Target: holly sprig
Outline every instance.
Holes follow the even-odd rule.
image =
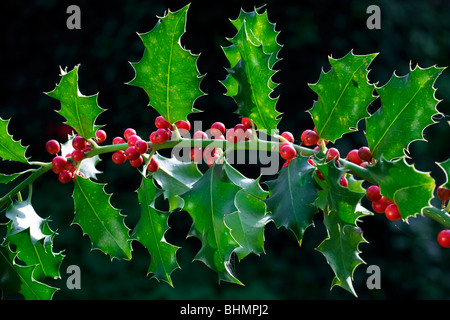
[[[196,65],[198,56],[183,48],[180,39],[185,30],[189,5],[175,12],[168,12],[150,32],[139,35],[145,47],[142,59],[132,65],[137,75],[129,84],[143,89],[149,96],[150,104],[159,114],[152,125],[155,130],[146,138],[130,126],[107,143],[109,134],[95,120],[105,110],[98,105],[97,95],[85,96],[79,91],[78,66],[70,71],[62,70],[60,83],[47,95],[61,102],[61,108],[58,112],[74,130],[64,142],[49,140],[45,149],[54,158],[46,162],[26,158],[26,148],[9,133],[9,120],[0,119],[0,156],[3,160],[30,166],[25,170],[0,174],[0,184],[15,184],[0,200],[0,206],[9,222],[2,226],[5,236],[0,245],[0,287],[2,294],[21,293],[26,299],[51,299],[57,289],[44,284],[46,277],[58,278],[64,253],[53,251],[52,240],[56,235],[32,207],[32,187],[35,179],[54,174],[62,184],[73,184],[74,215],[73,224],[77,224],[91,241],[93,249],[102,251],[112,259],[133,260],[133,241],[142,244],[151,256],[148,274],[175,287],[170,274],[178,269],[177,252],[182,248],[166,239],[169,217],[175,210],[183,210],[193,219],[188,236],[197,238],[202,245],[194,258],[217,272],[219,281],[243,284],[229,264],[235,253],[240,261],[249,255],[264,253],[265,226],[272,222],[279,228],[290,230],[300,246],[307,229],[314,224],[314,217],[321,212],[327,234],[318,247],[335,274],[332,283],[357,296],[352,284],[354,271],[363,262],[359,245],[367,242],[358,223],[370,216],[383,213],[389,221],[406,221],[418,215],[428,216],[446,227],[438,236],[438,244],[450,248],[449,179],[439,187],[428,172],[422,172],[409,162],[405,153],[411,143],[422,138],[423,129],[434,123],[431,117],[438,114],[434,83],[444,69],[433,66],[428,68],[412,67],[407,75],[400,77],[394,74],[386,85],[379,87],[369,81],[369,66],[378,54],[356,55],[351,51],[341,59],[330,58],[330,71],[321,73],[318,81],[309,87],[318,95],[309,112],[314,126],[293,133],[279,129],[282,116],[276,109],[277,98],[271,96],[277,85],[272,79],[281,46],[277,40],[278,32],[261,7],[251,12],[241,11],[239,17],[231,22],[238,31],[224,51],[229,63],[227,77],[222,81],[228,96],[235,100],[241,121],[228,129],[220,120],[194,132],[187,117],[196,111],[193,103],[204,94],[200,89],[201,78]],[[141,209],[139,222],[133,226],[125,224],[126,211],[112,206],[110,200],[115,195],[106,193],[104,184],[100,182],[102,173],[95,167],[108,156],[117,165],[130,165],[142,179],[136,194]],[[275,153],[276,176],[269,181],[263,172],[257,179],[247,177],[235,168],[234,161],[246,154]],[[331,144],[355,130],[359,121],[365,121],[367,145],[352,150],[345,156]],[[367,107],[379,98],[381,104],[378,110],[370,114]],[[448,160],[439,164],[448,178],[450,169]],[[431,206],[435,191],[442,206]],[[362,205],[364,196],[372,203],[371,209]],[[165,149],[173,150],[169,158],[160,153]],[[259,166],[256,156],[248,160]],[[25,201],[21,197],[28,187],[28,195]]]

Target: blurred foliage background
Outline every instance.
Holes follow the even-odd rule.
[[[235,30],[228,19],[236,19],[241,8],[248,12],[265,4],[270,19],[281,33],[277,39],[284,46],[279,55],[282,59],[275,67],[280,70],[273,79],[280,84],[275,93],[280,96],[277,109],[284,114],[279,128],[292,131],[298,140],[302,130],[314,126],[307,111],[317,97],[307,85],[318,80],[321,69],[329,70],[328,57],[341,58],[353,48],[355,54],[380,53],[372,64],[369,79],[382,87],[394,73],[401,76],[408,72],[410,64],[424,66],[450,66],[450,2],[443,0],[413,1],[392,0],[374,1],[287,1],[283,0],[247,1],[216,1],[192,0],[188,16],[187,31],[181,43],[195,54],[201,53],[198,66],[201,73],[206,75],[201,87],[208,95],[196,101],[195,107],[204,111],[189,120],[203,119],[206,126],[219,119],[231,127],[238,121],[233,100],[223,95],[225,91],[219,81],[225,79],[227,62],[220,48],[228,45],[226,38],[234,36]],[[134,127],[145,138],[154,128],[155,111],[147,106],[148,99],[143,90],[124,84],[133,78],[134,72],[128,61],[136,62],[141,58],[143,46],[136,32],[148,32],[169,7],[173,12],[186,5],[187,1],[69,1],[37,0],[33,1],[4,1],[0,2],[1,76],[2,80],[0,114],[2,118],[12,118],[9,131],[29,147],[27,155],[39,160],[50,161],[50,156],[44,152],[44,143],[53,137],[62,140],[66,137],[59,126],[63,119],[54,110],[59,109],[58,102],[42,93],[53,90],[59,79],[60,67],[71,69],[80,63],[79,82],[81,92],[87,96],[99,92],[99,106],[109,109],[99,117],[98,122],[105,125],[110,140],[128,127]],[[112,261],[100,251],[91,251],[89,240],[76,225],[70,226],[73,217],[72,186],[58,184],[56,175],[35,182],[33,204],[41,217],[50,217],[52,228],[58,232],[54,242],[55,251],[63,250],[66,257],[61,267],[62,279],[47,282],[62,288],[55,294],[54,299],[356,299],[339,287],[329,290],[333,274],[324,257],[314,249],[326,235],[318,214],[315,228],[308,229],[300,249],[292,234],[269,223],[266,230],[266,254],[259,257],[253,255],[233,265],[244,287],[217,282],[217,275],[200,262],[191,262],[200,245],[196,239],[186,238],[191,221],[185,212],[174,212],[169,221],[171,229],[167,234],[168,241],[182,247],[177,254],[181,268],[173,273],[174,288],[145,277],[150,258],[146,250],[134,242],[133,261]],[[439,247],[435,239],[441,226],[429,219],[422,217],[411,219],[408,224],[388,222],[381,214],[365,219],[360,225],[369,244],[359,246],[366,263],[355,270],[355,287],[360,299],[450,299],[450,251]],[[135,191],[139,184],[139,177],[130,166],[115,166],[108,158],[99,165],[103,173],[98,180],[108,184],[106,191],[113,193],[112,204],[123,211],[128,226],[134,226],[139,216],[139,208]],[[429,171],[439,185],[445,178],[435,162],[442,162],[450,156],[449,140],[449,116],[436,118],[438,122],[424,131],[426,141],[413,142],[410,147],[411,160],[421,171]],[[437,106],[440,113],[450,114],[450,76],[447,69],[437,81],[437,98],[444,100]],[[82,290],[68,290],[65,285],[68,275],[65,271],[70,264],[80,265],[82,274]],[[361,132],[346,135],[336,143],[342,154],[366,143]],[[81,8],[81,30],[70,30],[66,28],[67,8],[72,3]],[[370,30],[366,28],[367,6],[377,4],[381,10],[381,30]],[[381,272],[381,290],[369,290],[366,285],[367,265],[379,265]],[[249,168],[242,168],[247,176],[257,176],[259,171]]]

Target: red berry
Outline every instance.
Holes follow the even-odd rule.
[[[450,248],[450,229],[447,229],[440,231],[438,235],[437,240],[440,245],[445,248]]]
[[[358,154],[358,150],[356,149],[352,149],[347,155],[347,160],[355,164],[359,165],[363,162],[360,158]]]
[[[141,139],[139,139],[135,142],[135,146],[134,144],[136,150],[139,154],[143,154],[147,152],[148,150],[148,146],[147,142]]]
[[[446,201],[450,199],[450,189],[440,186],[437,189],[437,195],[440,201]]]
[[[293,143],[294,141],[294,137],[292,133],[288,131],[286,131],[284,132],[280,135],[284,138],[289,142]]]
[[[230,143],[234,144],[240,141],[238,135],[236,135],[234,128],[232,129],[228,129],[226,132],[226,140]]]
[[[52,163],[53,168],[57,170],[63,170],[67,163],[67,159],[65,157],[61,156],[57,156],[53,158]]]
[[[366,195],[367,199],[373,202],[374,201],[379,201],[382,197],[380,193],[380,189],[379,186],[376,185],[372,185],[368,187],[366,191]]]
[[[193,135],[193,139],[208,139],[208,137],[206,133],[200,130],[196,131]]]
[[[394,203],[393,201],[384,196],[382,196],[381,201],[383,201],[385,203],[386,207],[389,206],[389,205]]]
[[[209,147],[205,148],[203,154],[206,164],[210,167],[214,164],[219,157],[220,156],[218,151],[214,148],[207,148]]]
[[[282,143],[279,148],[280,155],[283,159],[288,160],[290,160],[296,157],[297,154],[295,149],[291,143]]]
[[[339,159],[340,155],[339,151],[335,148],[328,148],[326,152],[327,157],[327,161],[329,161],[333,159]]]
[[[150,161],[150,162],[147,167],[147,170],[150,172],[156,172],[159,168],[159,164],[153,157]]]
[[[180,134],[184,134],[190,131],[191,127],[190,122],[188,121],[180,120],[175,122],[175,126],[177,127]]]
[[[45,146],[46,150],[49,154],[55,154],[59,152],[60,150],[60,145],[58,141],[54,140],[49,140],[46,144]]]
[[[72,145],[75,150],[84,150],[87,146],[87,140],[84,138],[78,135],[77,136],[76,135],[72,141]]]
[[[313,160],[314,159],[309,158],[308,161],[309,164],[313,166],[315,166],[315,164]]]
[[[170,131],[166,129],[160,128],[155,131],[150,135],[150,139],[151,143],[156,144],[158,144],[166,142],[170,137]]]
[[[120,137],[115,137],[112,142],[114,144],[119,144],[126,143],[126,140],[124,138]]]
[[[140,156],[140,155],[137,151],[135,147],[136,146],[129,146],[125,151],[126,157],[131,161],[138,159]]]
[[[129,160],[131,166],[137,168],[141,166],[142,165],[144,161],[142,156],[140,155],[139,154],[138,158],[137,158],[133,160]]]
[[[387,218],[388,219],[392,221],[396,221],[401,219],[401,216],[398,209],[397,205],[395,203],[391,203],[393,204],[388,205],[385,210],[385,214]]]
[[[124,132],[124,137],[127,141],[129,137],[133,135],[136,135],[136,131],[132,128],[127,128]]]
[[[203,156],[203,151],[201,147],[195,147],[190,150],[190,157],[191,161],[196,162],[198,162],[197,163],[201,161]]]
[[[95,134],[96,134],[97,142],[100,143],[104,142],[106,140],[107,136],[106,132],[104,130],[100,129],[98,130],[97,130]]]
[[[319,140],[319,136],[318,135],[315,131],[311,130],[306,130],[302,133],[301,138],[302,142],[307,146],[309,146],[317,144]]]
[[[84,159],[85,153],[83,151],[79,150],[75,150],[72,152],[72,156],[71,156],[73,161],[78,162],[82,161]]]
[[[112,158],[113,162],[118,165],[122,164],[126,162],[127,158],[125,154],[125,152],[120,150],[113,153]]]
[[[241,141],[245,139],[247,130],[245,126],[241,124],[237,124],[234,128],[234,133],[237,140],[237,141]]]
[[[156,128],[170,129],[171,128],[171,124],[162,116],[158,116],[155,120],[155,124]]]
[[[360,149],[359,147],[358,154],[359,158],[364,161],[370,161],[372,157],[372,155],[370,149],[367,147],[361,147]]]
[[[140,139],[142,138],[137,135],[132,135],[128,138],[127,142],[129,146],[134,146],[137,140],[142,140]]]
[[[59,181],[64,184],[69,183],[72,178],[72,173],[70,171],[64,170],[59,173],[58,178]]]
[[[385,202],[381,199],[380,200],[372,202],[372,209],[377,213],[384,213],[386,209],[387,206]]]
[[[247,129],[252,128],[252,124],[250,118],[246,117],[243,117],[241,120],[241,124],[244,125],[245,128]]]
[[[343,175],[342,177],[341,175],[340,181],[340,185],[344,187],[348,187],[348,182],[347,178]]]
[[[225,125],[221,122],[215,122],[211,125],[210,132],[212,136],[219,136],[225,134],[226,130],[226,129]]]

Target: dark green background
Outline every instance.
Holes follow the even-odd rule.
[[[189,119],[202,119],[208,124],[218,120],[230,126],[238,121],[233,100],[223,95],[225,90],[218,81],[225,79],[227,62],[219,46],[227,46],[226,37],[234,37],[235,31],[228,19],[237,17],[241,7],[248,11],[265,4],[271,20],[281,32],[278,39],[284,46],[279,55],[282,59],[275,67],[281,71],[273,77],[280,84],[275,93],[280,96],[277,109],[284,114],[279,129],[292,131],[298,139],[302,130],[314,126],[307,111],[316,97],[307,84],[317,82],[322,67],[328,71],[328,55],[339,59],[353,49],[355,54],[380,53],[371,66],[369,79],[380,86],[386,83],[394,71],[399,75],[407,74],[410,62],[424,67],[450,65],[450,3],[446,1],[320,1],[201,1],[193,0],[188,14],[187,33],[182,39],[182,44],[196,54],[201,53],[198,63],[199,71],[206,76],[200,88],[209,95],[197,100],[195,107],[205,112]],[[0,114],[3,119],[11,117],[10,132],[29,146],[27,154],[37,160],[50,161],[50,156],[44,152],[44,143],[51,138],[63,139],[57,126],[64,119],[52,110],[59,109],[58,102],[42,93],[51,91],[59,80],[59,67],[71,69],[80,63],[79,82],[81,92],[87,96],[99,92],[99,106],[109,109],[99,117],[98,122],[105,125],[110,140],[131,125],[143,136],[147,136],[154,128],[155,112],[147,106],[148,99],[143,90],[124,84],[133,78],[134,72],[128,61],[136,62],[141,58],[143,46],[136,32],[148,32],[168,7],[174,12],[189,2],[179,1],[2,1],[0,5],[1,75],[2,80]],[[69,226],[73,218],[72,185],[60,185],[54,175],[35,182],[33,205],[39,214],[52,220],[51,225],[59,234],[54,241],[56,251],[63,250],[66,257],[61,267],[62,279],[48,282],[62,288],[54,299],[355,299],[340,287],[329,290],[333,274],[324,257],[314,249],[326,235],[318,215],[315,228],[308,229],[302,247],[298,247],[292,234],[271,224],[266,228],[266,254],[259,257],[251,256],[234,264],[238,278],[245,283],[244,287],[223,283],[218,286],[216,274],[201,263],[191,261],[199,247],[197,239],[185,239],[191,220],[185,212],[174,212],[169,221],[172,228],[167,234],[168,241],[182,247],[178,254],[181,269],[173,272],[174,288],[145,277],[149,259],[147,251],[134,241],[133,261],[112,261],[100,251],[90,251],[90,242],[77,226]],[[355,274],[355,288],[361,299],[450,299],[450,251],[440,248],[435,238],[441,226],[428,218],[411,219],[409,224],[388,222],[381,214],[365,219],[361,226],[369,243],[360,245],[362,259],[368,264],[357,267]],[[111,204],[124,210],[126,224],[131,227],[138,220],[139,208],[135,191],[139,183],[139,177],[130,166],[114,166],[108,158],[99,165],[105,173],[99,177],[100,182],[108,183],[107,191],[114,194]],[[449,158],[448,136],[450,132],[446,117],[424,131],[427,142],[414,142],[410,149],[413,161],[420,170],[429,171],[439,184],[446,179],[435,163]],[[438,110],[449,115],[450,79],[447,69],[437,82],[437,97],[444,100],[438,106]],[[66,267],[71,264],[80,265],[82,273],[82,290],[66,290]],[[66,25],[66,7],[75,3],[81,7],[81,30],[67,30]],[[366,25],[366,7],[376,3],[381,9],[381,30],[367,30]],[[337,144],[343,154],[366,143],[362,134],[356,133],[344,136]],[[379,265],[381,272],[381,290],[370,290],[366,287],[367,265]],[[256,177],[257,172],[249,168],[242,168],[250,176]]]

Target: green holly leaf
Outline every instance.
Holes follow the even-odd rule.
[[[356,267],[364,262],[360,257],[359,244],[367,242],[363,237],[361,229],[358,226],[342,221],[336,211],[332,210],[324,213],[324,224],[327,230],[328,237],[317,247],[317,250],[322,253],[333,270],[335,274],[331,288],[337,285],[345,289],[354,295],[357,296],[352,283],[353,279],[353,274]]]
[[[231,255],[235,249],[239,247],[239,243],[233,238],[230,232],[230,228],[224,223],[224,217],[228,214],[235,212],[237,209],[235,205],[235,196],[242,188],[234,184],[228,177],[225,171],[222,164],[213,164],[206,172],[193,186],[190,190],[181,196],[184,200],[184,205],[183,209],[189,213],[193,220],[190,235],[194,236],[201,240],[202,245],[194,260],[200,260],[210,268],[218,273],[219,281],[226,281],[239,284],[241,283],[232,272],[230,265],[230,261]]]
[[[446,188],[450,188],[450,178],[449,180],[450,174],[450,159],[447,159],[446,161],[439,163],[437,163],[442,169],[444,171],[446,179],[446,181],[442,186]]]
[[[401,217],[406,221],[412,216],[422,213],[423,208],[428,207],[433,196],[433,191],[435,187],[435,182],[429,173],[421,172],[415,169],[414,165],[409,165],[404,158],[399,159],[395,161],[388,161],[382,158],[373,166],[367,166],[371,176],[380,187],[381,194],[393,201],[397,204]]]
[[[4,245],[0,243],[0,288],[2,291],[2,297],[12,294],[21,293],[26,300],[51,300],[54,294],[58,289],[47,285],[41,282],[34,280],[33,275],[34,266],[25,266],[19,265],[17,261],[16,252],[13,252],[8,244]]]
[[[270,194],[269,198],[265,200],[268,212],[271,212],[271,218],[275,223],[278,228],[282,226],[292,231],[300,245],[302,241],[305,230],[313,224],[313,217],[317,210],[315,202],[318,197],[318,190],[312,174],[315,169],[308,162],[307,157],[298,157],[291,161],[287,167],[281,169],[277,178],[273,180],[265,182],[269,188]]]
[[[159,20],[155,27],[151,31],[139,35],[145,47],[142,59],[137,63],[132,63],[135,73],[135,78],[129,84],[142,88],[147,94],[150,100],[150,104],[157,112],[171,123],[180,120],[186,120],[189,114],[199,111],[193,108],[194,101],[204,94],[199,87],[202,79],[196,65],[198,55],[194,55],[181,46],[180,39],[185,32],[187,13],[190,5],[186,5],[185,7],[175,12],[169,12]]]
[[[436,80],[443,70],[443,68],[432,67],[424,69],[417,67],[412,70],[410,65],[411,72],[405,76],[399,77],[394,74],[389,81],[382,87],[376,89],[381,99],[381,108],[376,111],[371,117],[367,119],[367,130],[366,137],[374,158],[377,159],[382,156],[389,161],[395,158],[404,156],[404,150],[407,149],[410,143],[416,140],[423,140],[423,132],[426,127],[434,123],[432,116],[438,113],[436,106],[439,101],[434,96],[436,90],[433,86]]]
[[[0,173],[0,183],[5,184],[9,183],[13,181],[17,178],[23,174],[24,174],[30,171],[31,170],[24,170],[26,171],[18,172],[19,173],[6,174]]]
[[[61,80],[60,82],[53,91],[46,93],[47,95],[60,101],[61,109],[57,112],[66,119],[66,124],[70,126],[81,136],[87,139],[95,138],[95,132],[102,126],[95,125],[95,121],[100,114],[106,110],[98,106],[97,100],[98,94],[87,96],[84,95],[80,92],[78,84],[78,73],[79,65],[69,72],[61,69]]]
[[[0,156],[3,160],[7,160],[16,161],[24,163],[28,163],[28,159],[26,158],[25,153],[27,149],[26,147],[22,146],[20,141],[15,141],[12,136],[8,132],[8,127],[10,120],[4,120],[0,118]]]
[[[282,47],[277,40],[278,33],[275,29],[275,24],[270,22],[268,19],[267,10],[261,13],[257,12],[262,8],[258,8],[248,13],[241,9],[239,16],[236,20],[230,20],[238,32],[240,30],[245,21],[248,28],[252,31],[248,35],[252,38],[252,42],[261,44],[265,53],[270,55],[269,62],[269,68],[273,69],[275,63],[279,61],[278,54],[282,48]],[[241,58],[238,48],[234,45],[222,48],[230,64],[230,67],[234,67]],[[227,75],[226,79],[221,82],[227,89],[227,95],[231,97],[235,96],[238,92],[239,83],[230,75]],[[272,90],[276,88],[277,84],[270,79],[269,84]]]
[[[149,275],[151,272],[156,279],[165,281],[173,287],[172,280],[170,276],[173,271],[179,267],[176,257],[176,253],[179,248],[167,242],[163,236],[168,229],[167,221],[170,213],[157,210],[154,206],[154,200],[159,193],[152,179],[143,177],[140,187],[137,191],[139,200],[141,207],[141,216],[133,232],[132,237],[141,243],[147,249],[151,256],[151,263],[148,270]]]
[[[240,247],[236,248],[235,251],[240,261],[252,252],[257,255],[264,252],[264,234],[265,226],[270,220],[270,216],[266,215],[266,206],[263,200],[268,196],[268,192],[264,191],[259,184],[259,179],[251,179],[244,176],[232,166],[225,162],[223,167],[227,175],[232,182],[243,189],[237,192],[235,198],[235,204],[238,211],[225,215],[224,219],[225,223],[231,230],[231,234],[235,240],[239,243]]]
[[[77,176],[74,182],[74,190],[73,195],[75,210],[75,217],[73,223],[78,224],[82,229],[90,238],[94,249],[98,249],[105,253],[110,255],[112,259],[131,259],[131,242],[129,238],[129,230],[124,223],[124,217],[119,210],[111,206],[110,201],[111,195],[106,194],[104,190],[104,185],[93,182],[89,179]]]
[[[230,79],[226,80],[224,84],[228,91],[228,95],[232,96],[237,105],[237,113],[243,117],[247,117],[251,118],[259,129],[267,129],[265,130],[277,129],[280,114],[276,109],[276,104],[279,98],[273,98],[270,96],[275,86],[272,81],[272,77],[276,72],[270,66],[272,57],[277,55],[264,53],[263,44],[255,37],[249,25],[251,22],[244,20],[237,34],[230,41],[236,49],[231,49],[225,50],[227,57],[232,57],[230,62],[232,67],[226,69],[234,81]],[[233,64],[237,58],[237,51],[240,58],[236,64]]]
[[[202,174],[195,163],[191,162],[186,163],[178,160],[175,157],[167,158],[155,153],[153,156],[159,164],[159,168],[153,175],[154,178],[162,189],[163,189],[165,198],[169,200],[170,211],[183,207],[183,201],[180,195],[188,191],[197,180],[201,178]]]
[[[340,59],[328,58],[332,69],[326,73],[322,71],[319,80],[314,84],[309,85],[312,90],[318,95],[318,99],[314,103],[312,108],[308,111],[311,115],[318,134],[320,138],[333,142],[346,133],[355,131],[360,120],[369,116],[367,108],[370,103],[375,100],[375,96],[373,95],[374,85],[368,83],[368,67],[377,54],[361,55],[354,55],[351,50],[346,56]]]

